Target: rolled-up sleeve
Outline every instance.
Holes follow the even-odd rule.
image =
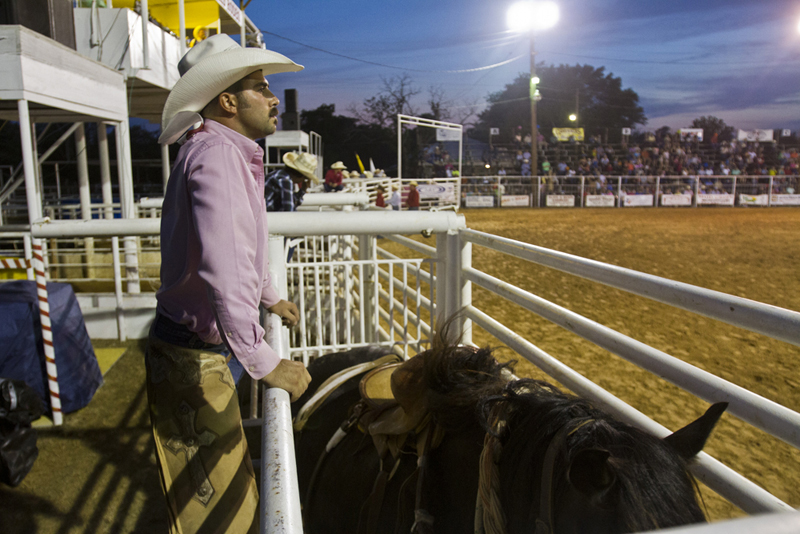
[[[263,339],[265,333],[259,322],[259,300],[270,306],[279,300],[267,274],[265,280],[258,267],[262,260],[256,254],[265,254],[267,250],[260,250],[258,245],[260,226],[266,234],[266,214],[259,214],[248,201],[257,186],[242,155],[233,145],[221,143],[211,144],[197,152],[189,166],[192,170],[188,178],[188,192],[191,198],[192,214],[200,245],[200,259],[198,274],[206,283],[209,300],[223,339],[251,377],[258,379],[268,374],[278,365],[280,358]]]

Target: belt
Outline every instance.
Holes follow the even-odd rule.
[[[150,335],[159,339],[167,343],[182,347],[197,350],[202,350],[221,353],[228,350],[227,346],[223,343],[219,344],[213,344],[203,341],[196,333],[189,330],[188,326],[178,323],[159,313],[158,312],[151,328]]]

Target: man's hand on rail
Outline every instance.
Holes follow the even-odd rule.
[[[277,387],[285,390],[290,393],[292,402],[296,401],[306,390],[312,378],[302,362],[283,359],[273,371],[260,380],[270,387]]]
[[[270,312],[280,316],[282,320],[282,324],[285,326],[292,327],[298,323],[300,317],[298,308],[293,302],[282,300],[267,309]]]

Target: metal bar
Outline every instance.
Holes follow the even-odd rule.
[[[119,242],[119,238],[115,236],[112,239],[112,259],[114,278],[117,323],[118,331],[118,338],[121,342],[126,340],[126,330],[124,312],[124,301],[122,287],[122,281],[121,268],[119,256],[120,252]]]
[[[323,344],[324,336],[322,320],[322,304],[321,299],[322,289],[320,285],[319,267],[314,264],[314,270],[316,309],[316,316],[317,322],[316,326],[317,334],[317,345]]]
[[[388,212],[329,212],[319,213],[277,212],[270,214],[270,235],[338,235],[353,234],[353,229],[358,229],[357,235],[380,233],[385,234],[412,234],[430,230],[437,232],[467,228],[464,217],[451,212],[432,212],[416,211],[392,213]],[[160,221],[156,219],[133,219],[128,217],[135,216],[133,204],[127,209],[127,198],[122,205],[124,218],[106,221],[51,221],[32,224],[31,230],[34,237],[48,238],[59,237],[147,236],[160,234]]]
[[[772,337],[800,347],[800,313],[707,289],[576,256],[472,230],[466,229],[461,232],[467,241],[571,274],[714,319]]]
[[[366,326],[365,322],[366,318],[365,313],[365,298],[361,297],[359,299],[359,332],[360,336],[359,338],[362,342],[366,341]],[[358,265],[358,295],[362,297],[365,293],[364,274],[364,264],[360,263]]]
[[[800,414],[658,350],[514,286],[473,269],[464,271],[464,276],[477,284],[574,333],[709,402],[729,401],[728,412],[790,444],[796,448],[800,448]]]
[[[584,377],[473,306],[465,308],[465,314],[489,333],[548,374],[576,394],[592,400],[598,407],[605,410],[624,421],[661,438],[666,437],[671,432]],[[758,486],[705,453],[701,452],[693,460],[689,467],[690,471],[712,489],[748,513],[757,513],[792,510],[789,506]]]

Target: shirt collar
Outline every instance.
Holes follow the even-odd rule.
[[[263,150],[258,143],[222,124],[211,119],[205,119],[203,129],[208,132],[215,135],[221,135],[229,140],[240,150],[247,161],[252,161],[257,158],[263,161]]]

